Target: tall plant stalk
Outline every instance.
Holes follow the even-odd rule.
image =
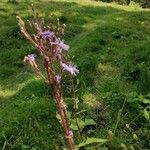
[[[65,25],[60,25],[59,19],[55,29],[52,24],[45,26],[43,19],[40,20],[39,16],[35,11],[33,6],[32,9],[34,16],[33,20],[29,21],[30,20],[27,21],[30,28],[26,28],[26,26],[24,22],[21,18],[17,16],[18,21],[19,23],[20,29],[23,34],[37,49],[43,58],[43,65],[45,69],[47,74],[47,78],[49,86],[52,87],[54,97],[57,108],[59,114],[61,119],[61,123],[64,130],[64,134],[68,144],[70,150],[74,150],[75,148],[73,133],[70,127],[69,126],[69,121],[67,117],[67,108],[63,97],[62,90],[62,75],[65,71],[66,72],[72,75],[70,76],[75,76],[79,71],[74,64],[70,62],[66,56],[66,54],[69,48],[69,46],[65,44],[63,40],[60,39],[60,38],[62,34],[63,36],[64,32]],[[43,76],[40,70],[39,69],[35,59],[36,55],[35,54],[26,55],[24,61],[29,63],[33,68],[40,72],[39,75]],[[31,33],[27,30],[32,29],[35,33]]]

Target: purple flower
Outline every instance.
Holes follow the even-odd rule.
[[[53,36],[54,34],[54,32],[46,31],[43,32],[39,34],[43,37],[41,38],[49,38]]]
[[[61,42],[60,40],[59,46],[63,49],[67,51],[68,51],[70,47],[69,46],[69,45],[64,44],[64,43],[63,39]]]
[[[68,51],[70,47],[68,46],[70,45],[66,45],[64,42],[64,40],[60,40],[60,38],[56,39],[56,40],[57,41],[50,43],[56,45],[61,49]]]
[[[38,67],[35,61],[36,54],[30,54],[24,57],[24,62],[29,62],[31,66],[37,68],[38,70]]]
[[[36,54],[30,54],[27,56],[29,61],[35,61]]]
[[[62,69],[68,71],[71,75],[75,75],[79,73],[79,70],[75,67],[77,66],[72,63],[67,64],[63,63],[61,63],[61,66],[64,68]]]

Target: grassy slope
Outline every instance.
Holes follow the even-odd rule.
[[[67,25],[65,38],[71,47],[71,56],[74,56],[74,60],[78,65],[80,69],[80,73],[79,78],[81,82],[79,93],[82,100],[81,106],[90,110],[93,116],[94,107],[93,102],[94,100],[98,101],[109,108],[107,112],[104,113],[104,117],[100,115],[99,128],[89,136],[105,137],[108,129],[113,130],[116,120],[117,112],[121,107],[124,100],[124,96],[131,92],[135,91],[139,93],[148,94],[150,90],[149,72],[150,40],[149,11],[140,9],[138,6],[131,6],[127,7],[114,4],[97,3],[84,0],[60,0],[56,0],[52,2],[49,0],[42,0],[40,1],[33,1],[41,12],[43,16],[47,16],[51,12],[60,18],[61,21]],[[22,62],[23,56],[36,50],[30,45],[20,36],[15,16],[20,15],[27,19],[31,14],[29,1],[20,2],[17,6],[3,1],[0,4],[0,88],[1,108],[0,112],[1,124],[0,130],[1,136],[1,146],[3,146],[5,141],[9,140],[6,149],[29,149],[36,148],[41,150],[50,149],[58,149],[65,144],[62,135],[62,131],[58,121],[55,117],[55,107],[50,96],[49,96],[47,87],[40,81],[34,77],[32,72]],[[132,143],[129,133],[117,129],[118,142]],[[121,120],[120,129],[130,122],[135,114],[131,111]],[[144,138],[139,147],[144,147]],[[148,74],[146,79],[144,72]],[[143,125],[138,131],[145,127]],[[140,75],[138,72],[140,69]]]

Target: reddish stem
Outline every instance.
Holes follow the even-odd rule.
[[[52,85],[53,83],[52,72],[50,60],[48,62],[45,58],[44,60],[44,63],[47,73],[49,85]]]
[[[54,74],[53,76],[52,70],[51,63],[45,60],[45,65],[47,72],[48,77],[49,85],[52,85],[54,90],[54,95],[56,106],[61,118],[62,124],[64,131],[65,136],[67,140],[69,147],[70,150],[75,150],[75,148],[73,136],[72,130],[70,129],[67,116],[67,111],[66,107],[61,91],[61,84],[56,82],[55,79]]]

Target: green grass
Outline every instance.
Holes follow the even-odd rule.
[[[51,13],[60,18],[61,22],[67,24],[65,38],[66,42],[70,44],[70,54],[80,70],[79,78],[80,82],[79,90],[77,94],[80,99],[80,109],[89,109],[86,115],[95,119],[97,123],[97,127],[93,132],[85,133],[89,136],[108,138],[108,130],[114,130],[116,123],[118,111],[122,108],[123,101],[128,98],[131,92],[136,92],[139,94],[146,95],[150,94],[150,25],[150,12],[146,9],[142,9],[137,5],[125,6],[121,6],[114,3],[110,4],[103,3],[86,0],[38,0],[40,1],[31,0],[44,18],[48,20],[47,16]],[[19,15],[25,19],[30,18],[32,14],[30,8],[31,1],[25,0],[16,4],[7,3],[7,1],[3,0],[0,3],[0,91],[0,102],[1,106],[0,113],[0,142],[2,149],[6,143],[5,149],[10,149],[19,150],[23,149],[38,150],[50,150],[57,149],[61,150],[65,145],[62,129],[58,121],[55,117],[55,105],[48,88],[43,82],[36,78],[34,74],[23,62],[23,57],[28,54],[36,51],[20,34],[15,15]],[[148,138],[150,138],[148,129],[149,125],[146,121],[141,111],[139,112],[141,106],[130,106],[130,104],[126,103],[117,128],[115,138],[107,146],[109,150],[121,149],[119,144],[124,143],[129,147],[132,143],[136,149],[148,149]],[[125,124],[130,124],[134,133],[138,134],[139,140],[135,142],[132,137],[132,133],[127,130]],[[69,110],[73,109],[69,106]],[[150,97],[147,96],[148,101]]]

